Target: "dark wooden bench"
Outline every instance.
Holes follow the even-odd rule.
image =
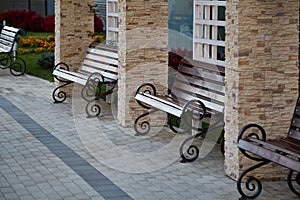
[[[15,76],[19,76],[24,74],[26,70],[26,64],[24,60],[20,57],[15,54],[14,56],[14,44],[15,46],[19,36],[20,35],[24,35],[27,33],[22,29],[20,29],[8,26],[4,26],[1,31],[0,36],[0,67],[1,69],[5,69],[9,68],[10,69],[10,73]]]
[[[104,97],[112,93],[114,88],[117,83],[118,77],[118,53],[116,47],[103,44],[96,43],[92,43],[89,47],[83,62],[81,66],[78,70],[74,71],[69,71],[69,66],[65,63],[62,62],[55,65],[53,72],[54,78],[59,81],[63,84],[54,89],[52,96],[55,103],[60,103],[66,100],[67,94],[61,89],[68,85],[73,83],[77,83],[83,86],[81,94],[83,98],[88,102],[85,109],[88,117],[93,117],[98,116],[101,112],[101,108],[99,104],[95,101],[102,97]],[[107,87],[107,90],[103,90],[103,86]]]
[[[239,177],[237,182],[237,186],[239,193],[243,196],[239,199],[253,199],[260,195],[262,189],[262,185],[259,179],[253,176],[247,177],[247,174],[252,171],[271,162],[281,165],[289,170],[287,178],[288,185],[292,192],[300,196],[300,190],[297,191],[295,185],[292,180],[295,179],[294,183],[298,184],[298,189],[300,185],[300,97],[298,97],[290,127],[287,136],[285,137],[273,139],[267,139],[265,130],[261,126],[257,124],[249,124],[243,127],[240,132],[238,138],[237,145],[240,151],[248,158],[259,162],[254,165],[244,170]],[[245,183],[247,191],[242,187],[244,179],[247,178]],[[296,176],[293,178],[294,174],[295,172]]]
[[[183,153],[184,145],[195,138],[205,135],[208,130],[216,129],[223,125],[222,120],[223,122],[224,99],[225,92],[224,79],[225,71],[224,67],[205,63],[189,59],[183,59],[178,69],[170,94],[166,95],[158,95],[155,86],[150,83],[144,83],[137,89],[135,98],[139,105],[148,110],[146,112],[137,117],[134,123],[134,128],[137,135],[144,135],[150,132],[150,123],[146,120],[140,122],[140,120],[150,114],[159,110],[168,113],[168,124],[172,131],[176,133],[180,132],[185,132],[192,129],[198,132],[183,141],[180,147],[180,154],[183,162],[188,161],[193,161],[199,156],[199,149],[194,145],[190,145],[187,151]],[[212,115],[219,116],[215,122],[210,124],[209,128],[205,127],[201,127],[201,121],[207,117],[210,119]],[[177,122],[180,121],[180,126]]]

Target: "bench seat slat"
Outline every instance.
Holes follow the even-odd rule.
[[[11,47],[3,46],[0,44],[0,53],[6,53],[6,54],[10,52]]]
[[[292,129],[290,129],[289,133],[289,137],[290,137],[300,140],[300,132]]]
[[[3,30],[8,30],[8,31],[17,33],[19,30],[20,29],[9,26],[4,26]]]
[[[53,71],[53,75],[56,75],[61,77],[72,81],[80,84],[85,85],[88,78],[90,74],[91,73],[85,73],[84,71],[80,71],[74,72],[68,71],[61,69],[57,69]],[[104,81],[106,82],[108,81],[110,82],[116,79],[112,79],[105,77]]]
[[[102,49],[88,48],[88,52],[91,53],[104,56],[116,59],[118,59],[118,53],[117,53],[114,51],[108,51],[107,49],[103,49],[102,51]]]
[[[190,76],[194,78],[194,79],[205,80],[210,80],[222,83],[224,84],[224,76],[219,74],[215,72],[207,71],[200,68],[200,66],[198,67],[194,66],[196,67],[191,68],[187,66],[181,66],[178,71],[182,73],[184,73],[188,75],[186,76]]]
[[[182,108],[179,106],[170,102],[164,100],[158,97],[156,97],[152,95],[141,94],[137,94],[135,97],[136,100],[143,102],[152,106],[163,111],[174,115],[178,117],[180,117],[182,113]]]
[[[195,80],[194,78],[187,76],[183,77],[179,76],[178,78],[180,81],[187,82],[190,84],[207,88],[209,90],[216,91],[220,93],[224,93],[225,95],[225,88],[224,83],[218,82],[210,82],[206,80],[203,79],[203,80],[199,78],[200,79]]]
[[[240,148],[253,153],[263,158],[265,158],[280,165],[287,167],[298,172],[300,172],[300,168],[299,161],[295,159],[289,157],[283,156],[280,154],[273,151],[247,141],[245,140],[239,140],[238,145]]]
[[[89,73],[93,73],[97,72],[100,73],[106,78],[110,80],[116,80],[118,79],[118,75],[114,73],[111,73],[106,71],[102,71],[94,68],[88,67],[85,65],[83,65],[82,68],[82,70],[87,72]]]
[[[284,152],[293,156],[300,158],[300,150],[299,145],[297,148],[297,144],[287,143],[289,141],[284,139],[279,139],[269,140],[266,142],[253,138],[248,137],[247,140],[252,142],[257,145],[261,145],[267,148],[274,149],[272,150],[277,150],[283,152]]]
[[[224,105],[216,102],[212,100],[206,100],[202,98],[200,98],[191,94],[190,94],[176,90],[177,91],[173,93],[177,98],[181,98],[186,100],[187,101],[193,100],[194,99],[202,101],[208,109],[214,110],[218,112],[223,112],[224,108]]]
[[[84,78],[79,76],[79,74],[76,74],[74,71],[73,73],[69,71],[58,69],[57,69],[53,71],[53,75],[55,75],[68,80],[78,83],[82,85],[85,85],[87,80],[87,79]]]
[[[207,63],[206,63],[199,61],[189,58],[185,58],[182,62],[184,63],[182,65],[199,66],[204,69],[211,70],[209,71],[214,71],[218,73],[225,74],[225,68],[222,66],[214,65]]]
[[[9,43],[13,43],[15,39],[16,34],[14,33],[13,33],[10,35],[8,35],[1,33],[1,39]]]
[[[224,97],[225,99],[224,95],[221,95],[211,90],[204,89],[196,87],[192,87],[189,83],[185,82],[179,82],[179,80],[173,88],[174,93],[176,94],[176,92],[181,92],[195,96],[198,95],[200,95],[209,99],[213,99],[220,102],[224,102],[225,101]]]
[[[91,66],[89,67],[100,69],[105,71],[105,70],[117,73],[118,71],[118,67],[117,65],[113,66],[115,65],[111,65],[104,63],[94,62],[96,61],[85,60],[83,63],[84,66]]]
[[[100,61],[104,63],[109,63],[113,65],[118,65],[118,60],[114,59],[115,58],[110,58],[98,55],[91,54],[87,54],[85,59],[95,60],[96,61]]]

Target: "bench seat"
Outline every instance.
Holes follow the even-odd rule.
[[[24,35],[26,34],[24,30],[13,27],[8,26],[4,26],[1,31],[0,36],[0,63],[1,63],[0,67],[1,69],[5,69],[9,68],[11,74],[15,76],[19,76],[24,74],[26,70],[26,65],[25,61],[14,53],[15,49],[14,48],[19,37],[19,35]]]
[[[94,117],[99,115],[101,111],[100,105],[94,101],[109,94],[113,91],[114,87],[117,82],[118,78],[118,56],[117,49],[114,47],[102,44],[96,43],[92,43],[88,48],[84,60],[82,64],[78,69],[74,71],[70,71],[67,64],[62,62],[57,64],[54,68],[53,73],[55,79],[63,84],[54,89],[52,96],[55,103],[60,103],[66,100],[66,93],[61,89],[64,87],[72,83],[77,83],[84,86],[82,89],[82,96],[87,102],[86,110],[88,117]],[[108,84],[113,86],[106,91],[107,92],[102,92],[101,88],[105,85],[107,88]],[[95,107],[97,109],[94,111]]]
[[[207,132],[207,128],[198,127],[194,121],[200,122],[204,117],[219,114],[223,115],[224,107],[224,98],[225,92],[224,79],[225,71],[224,67],[209,64],[185,58],[181,62],[175,79],[170,94],[166,95],[161,94],[157,94],[155,86],[150,83],[145,83],[138,87],[135,96],[137,103],[147,110],[146,112],[137,117],[134,123],[134,128],[137,135],[144,135],[149,133],[150,127],[149,122],[140,122],[140,120],[151,113],[158,111],[158,110],[163,111],[169,114],[168,123],[172,131],[176,132],[185,132],[191,129],[202,132],[200,134],[196,134],[195,137],[199,137]],[[174,118],[180,118],[182,123],[186,124],[189,127],[185,130],[180,130],[177,126],[173,124]],[[185,161],[193,161],[198,155],[188,158],[184,156],[182,152],[180,153]],[[191,115],[192,122],[188,121],[187,115]],[[194,138],[189,138],[184,142],[182,143],[183,145]],[[146,129],[145,124],[149,126]],[[182,146],[179,150],[182,151]]]
[[[266,139],[267,135],[264,129],[260,125],[256,124],[249,124],[243,127],[240,132],[238,137],[237,146],[242,153],[248,158],[259,162],[244,170],[239,177],[237,183],[237,188],[240,194],[242,195],[240,199],[253,199],[259,196],[260,192],[261,194],[262,186],[260,180],[252,176],[248,176],[246,183],[247,185],[249,181],[255,179],[257,184],[250,191],[245,192],[242,186],[242,180],[244,180],[248,173],[254,170],[271,162],[282,166],[288,169],[289,171],[287,178],[288,185],[292,192],[300,196],[300,191],[296,189],[300,186],[300,115],[300,97],[298,97],[290,127],[288,133],[287,137],[282,137],[271,139]],[[297,188],[293,183],[293,179],[295,179],[294,183],[298,184]],[[296,173],[295,178],[293,177],[293,173]],[[245,188],[249,190],[249,186]]]

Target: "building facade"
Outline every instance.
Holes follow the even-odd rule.
[[[170,23],[171,4],[174,8],[191,9],[191,3],[175,5],[178,0],[170,4],[168,0],[153,0],[149,1],[131,0],[108,0],[113,6],[108,8],[107,29],[112,28],[113,35],[107,34],[108,39],[117,41],[119,57],[119,104],[120,114],[119,123],[125,126],[130,124],[131,113],[135,113],[136,102],[134,100],[134,92],[137,86],[145,82],[152,82],[162,86],[167,86],[168,60],[168,54],[171,36],[177,34],[175,39],[179,41],[192,41],[193,59],[215,64],[225,66],[225,129],[225,173],[235,180],[241,171],[249,165],[236,146],[238,132],[244,124],[257,123],[265,127],[269,138],[273,138],[286,135],[298,93],[298,69],[296,63],[298,58],[299,10],[299,0],[277,0],[273,1],[241,0],[194,0],[192,5],[193,21],[193,32],[191,37],[190,17],[176,11],[173,20],[180,25]],[[83,54],[91,39],[93,14],[88,14],[90,9],[87,4],[95,1],[89,0],[82,1],[73,0],[68,3],[62,0],[56,0],[57,29],[60,38],[56,38],[57,43],[56,56],[57,62],[64,60],[73,62],[74,66],[80,66],[80,60],[78,56]],[[282,178],[282,168],[272,167],[272,172],[268,169],[262,168],[257,173],[267,178]],[[74,23],[82,24],[78,29],[74,29]],[[159,91],[162,95],[166,90],[162,87]],[[181,48],[181,44],[174,43],[176,48]],[[110,16],[114,26],[110,25]],[[78,19],[77,22],[71,19]],[[225,29],[226,34],[222,35]],[[70,44],[75,45],[70,48]]]
[[[10,10],[32,10],[37,12],[43,16],[52,15],[54,14],[54,0],[7,0],[5,1],[0,1],[0,12],[2,12]]]

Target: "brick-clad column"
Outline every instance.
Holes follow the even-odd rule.
[[[136,90],[139,85],[145,82],[153,83],[161,86],[157,91],[162,94],[167,92],[168,48],[168,0],[150,0],[146,1],[134,0],[119,0],[119,40],[118,44],[119,58],[119,69],[118,94],[118,120],[121,125],[126,126],[131,126],[138,113],[141,108],[134,100],[134,95]]]
[[[70,1],[60,0],[55,0],[55,38],[56,42],[55,51],[55,63],[62,62],[66,62],[70,67],[71,72],[79,68],[83,60],[88,46],[92,40],[92,35],[94,31],[94,19],[93,17],[94,13],[91,13],[88,4],[93,4],[93,0],[74,0]]]
[[[299,0],[287,0],[283,1],[279,0],[272,1],[268,0],[264,1],[252,0],[245,1],[237,0],[228,0],[226,8],[226,77],[225,128],[225,173],[236,180],[240,172],[249,166],[249,160],[240,154],[236,146],[237,135],[241,127],[249,123],[256,123],[260,124],[265,128],[268,138],[273,138],[277,136],[285,136],[289,127],[291,118],[298,92],[298,73],[296,65],[298,50],[298,18]],[[282,177],[282,168],[269,165],[265,168],[261,168],[255,171],[256,175],[262,175],[266,178],[278,179]]]

